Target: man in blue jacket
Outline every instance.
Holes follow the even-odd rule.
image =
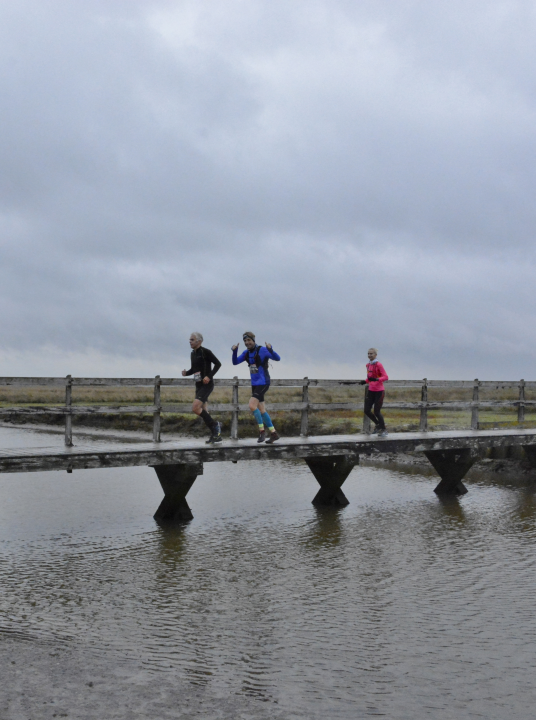
[[[252,391],[252,396],[249,402],[249,407],[255,418],[259,428],[258,444],[266,441],[267,445],[274,443],[279,437],[265,408],[264,397],[270,386],[270,377],[268,367],[269,359],[279,361],[280,357],[273,349],[270,343],[265,343],[266,347],[258,346],[255,341],[255,335],[248,331],[243,334],[243,339],[246,349],[241,355],[237,357],[238,344],[232,347],[233,354],[232,361],[234,366],[246,361],[248,364],[251,377]],[[270,433],[270,438],[266,440],[265,426]]]

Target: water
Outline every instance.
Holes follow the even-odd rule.
[[[152,468],[135,468],[1,475],[0,480],[0,640],[37,652],[42,647],[78,653],[88,668],[123,666],[125,678],[135,668],[147,688],[158,687],[159,717],[172,710],[172,687],[192,688],[199,717],[364,718],[528,718],[536,700],[534,687],[536,490],[526,479],[473,474],[468,481],[469,495],[442,503],[433,493],[435,477],[428,471],[362,466],[353,470],[344,487],[351,504],[342,511],[317,511],[310,503],[318,487],[310,471],[300,462],[208,463],[188,495],[195,520],[183,529],[161,530],[151,518],[163,495]],[[0,428],[2,447],[61,444],[61,436]],[[115,717],[104,694],[93,693],[101,717]],[[37,712],[37,687],[27,717],[53,717],[48,705]],[[74,696],[67,703],[76,718],[95,717],[77,708]],[[154,710],[133,711],[116,717],[153,717]],[[5,718],[26,717],[8,703]]]

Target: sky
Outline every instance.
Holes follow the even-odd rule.
[[[220,376],[233,377],[230,348],[250,329],[260,343],[271,342],[283,359],[273,370],[274,377],[363,378],[368,347],[375,346],[391,378],[536,380],[535,292],[536,86],[536,2],[527,0],[380,0],[0,0],[0,292],[1,314],[0,375],[177,376],[189,363],[189,334],[200,330],[207,346],[224,362]]]

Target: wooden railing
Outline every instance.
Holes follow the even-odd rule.
[[[16,413],[22,415],[57,414],[65,416],[65,445],[72,446],[72,419],[74,415],[137,413],[153,415],[153,440],[159,443],[161,434],[161,413],[190,413],[191,403],[161,404],[161,387],[194,387],[191,379],[177,378],[76,378],[69,375],[65,378],[51,377],[0,377],[0,387],[63,387],[65,391],[65,404],[35,407],[0,407],[0,416]],[[536,407],[536,400],[527,400],[524,393],[527,388],[536,389],[536,381],[443,381],[421,380],[394,380],[387,383],[388,388],[421,389],[421,400],[416,402],[386,402],[383,408],[415,410],[420,412],[419,430],[424,431],[428,430],[428,411],[440,409],[449,410],[471,410],[471,429],[478,430],[480,409],[501,408],[517,408],[517,422],[525,421],[525,407]],[[300,434],[305,437],[309,431],[309,415],[310,411],[333,410],[362,411],[362,402],[309,402],[309,388],[335,389],[361,386],[360,380],[319,380],[306,378],[300,379],[272,379],[271,387],[301,388],[302,394],[301,402],[270,403],[270,411],[301,411]],[[132,388],[151,387],[154,391],[153,405],[117,405],[91,406],[72,405],[72,389],[76,387],[117,387]],[[236,439],[238,435],[238,414],[249,410],[248,404],[239,404],[239,387],[250,387],[250,380],[236,378],[230,379],[215,379],[216,387],[232,387],[232,398],[230,403],[210,403],[211,412],[232,412],[231,437]],[[428,401],[428,391],[432,388],[472,390],[472,401]],[[495,390],[517,390],[518,400],[479,400],[480,389]],[[363,427],[364,432],[370,432],[370,420],[364,416]]]

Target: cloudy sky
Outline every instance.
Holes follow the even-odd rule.
[[[144,0],[0,0],[0,228],[1,374],[177,375],[188,362],[188,333],[200,329],[208,346],[224,361],[223,376],[234,376],[229,350],[247,328],[274,345],[282,357],[276,377],[362,377],[367,347],[376,345],[392,378],[536,379],[535,293],[536,87],[536,3],[532,0]]]

